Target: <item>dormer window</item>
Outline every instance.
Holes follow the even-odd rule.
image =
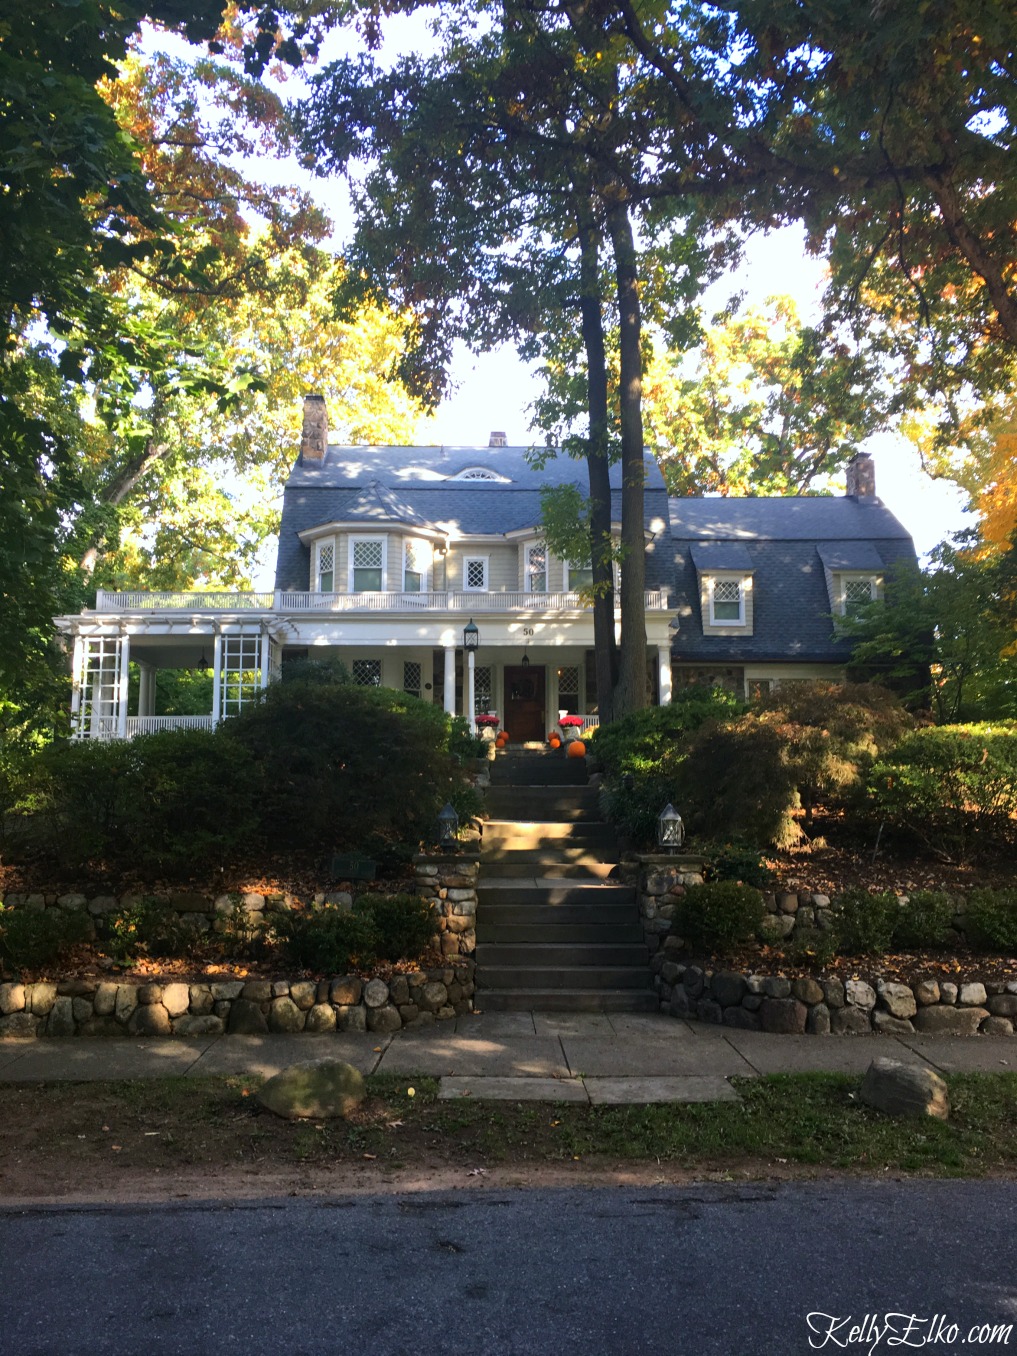
[[[488,467],[481,466],[467,467],[448,479],[455,481],[484,481],[498,483],[511,483],[508,479]]]
[[[745,602],[746,582],[744,578],[709,578],[708,585],[710,626],[745,626]]]
[[[841,578],[840,609],[841,615],[849,615],[880,597],[880,580],[875,576],[849,576]]]

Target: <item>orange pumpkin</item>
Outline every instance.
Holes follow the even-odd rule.
[[[556,750],[561,747],[561,739],[555,734],[551,734],[548,739],[548,744],[551,749]]]
[[[583,741],[577,739],[568,744],[567,751],[568,758],[575,758],[584,757],[586,753],[586,746]]]
[[[503,748],[508,742],[507,737],[503,734],[499,734],[495,742],[497,748]]]

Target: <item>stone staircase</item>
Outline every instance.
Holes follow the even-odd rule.
[[[597,790],[588,786],[585,759],[570,760],[539,748],[510,747],[497,753],[491,772],[478,892],[477,933],[477,1006],[483,1010],[655,1011],[658,1007],[633,888],[611,878],[618,855],[613,832],[599,817]]]

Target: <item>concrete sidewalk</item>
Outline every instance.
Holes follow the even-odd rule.
[[[534,1013],[471,1014],[429,1030],[379,1036],[369,1033],[115,1040],[51,1039],[0,1041],[0,1083],[79,1081],[248,1073],[270,1076],[293,1062],[327,1056],[348,1060],[363,1072],[439,1078],[442,1097],[611,1103],[730,1100],[738,1097],[730,1078],[805,1072],[863,1073],[874,1057],[887,1057],[945,1072],[1017,1072],[1017,1038],[978,1036],[776,1036],[678,1020],[659,1015]]]

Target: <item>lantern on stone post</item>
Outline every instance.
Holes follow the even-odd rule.
[[[669,802],[658,816],[657,825],[657,837],[658,845],[661,849],[671,852],[678,851],[684,842],[685,836],[685,829],[681,816]]]
[[[437,834],[439,846],[445,849],[450,849],[456,846],[459,823],[459,818],[454,808],[448,801],[437,816]]]

